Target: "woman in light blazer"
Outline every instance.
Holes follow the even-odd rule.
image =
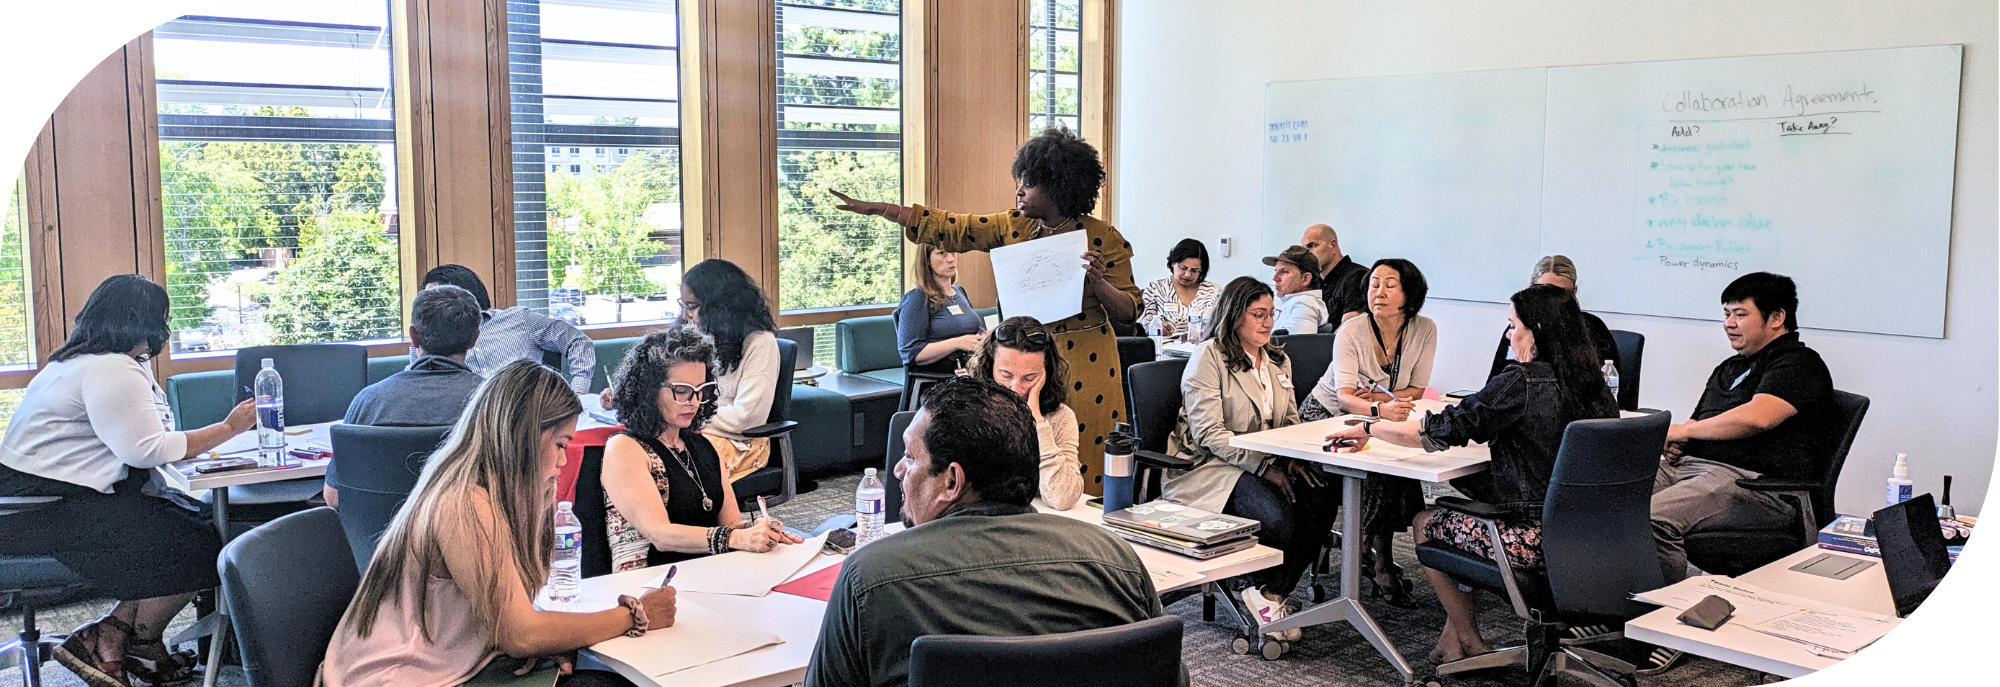
[[[1340,495],[1312,464],[1228,446],[1231,437],[1295,424],[1300,421],[1288,357],[1271,340],[1275,317],[1273,290],[1253,278],[1241,277],[1229,283],[1217,302],[1215,324],[1188,363],[1181,385],[1184,418],[1169,448],[1178,456],[1194,461],[1196,466],[1164,483],[1164,498],[1190,507],[1259,520],[1259,543],[1284,551],[1284,563],[1249,575],[1252,585],[1241,592],[1245,604],[1263,625],[1286,616],[1284,600],[1317,555],[1330,529]],[[1297,640],[1297,629],[1271,635],[1276,639]]]

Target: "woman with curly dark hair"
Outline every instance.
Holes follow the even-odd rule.
[[[1079,421],[1079,456],[1086,474],[1101,475],[1103,442],[1113,423],[1127,419],[1114,326],[1130,326],[1137,318],[1140,291],[1132,280],[1131,246],[1112,225],[1091,216],[1105,173],[1095,148],[1067,130],[1050,129],[1022,145],[1011,168],[1016,184],[1016,210],[986,215],[959,214],[919,205],[906,207],[890,203],[859,201],[833,190],[842,203],[836,209],[883,217],[902,226],[907,240],[953,252],[983,251],[1072,231],[1085,231],[1088,241],[1086,283],[1080,314],[1059,322],[1046,323],[1072,368],[1071,405]],[[1088,479],[1086,488],[1095,494],[1097,479]]]
[[[653,332],[629,350],[616,373],[613,391],[624,429],[605,444],[602,480],[609,506],[605,518],[614,571],[629,570],[733,550],[766,551],[779,543],[797,543],[803,540],[784,531],[782,523],[772,520],[753,526],[744,519],[718,453],[700,431],[717,412],[716,347],[713,338],[685,324]]]

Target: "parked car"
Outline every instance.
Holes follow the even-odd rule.
[[[551,305],[550,316],[575,326],[582,326],[588,323],[583,313],[576,306],[566,302],[562,302]]]
[[[579,306],[585,303],[586,294],[582,290],[573,288],[557,288],[549,291],[549,298],[552,303],[559,303]]]
[[[180,333],[181,350],[187,352],[211,350],[211,344],[208,334],[200,330],[185,330]]]

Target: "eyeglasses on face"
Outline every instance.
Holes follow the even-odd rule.
[[[995,329],[993,334],[996,341],[1003,343],[1009,343],[1019,340],[1038,347],[1046,347],[1052,345],[1052,337],[1044,328],[1037,326],[1028,326],[1012,324],[1003,324]]]
[[[700,401],[705,403],[716,399],[719,394],[719,390],[715,382],[709,382],[698,386],[679,383],[668,384],[663,387],[671,390],[673,401],[684,404],[692,402],[698,397]]]
[[[699,310],[701,306],[700,303],[683,300],[678,300],[678,304],[683,314]]]

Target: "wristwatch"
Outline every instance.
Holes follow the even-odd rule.
[[[1371,417],[1379,417],[1379,400],[1371,403],[1370,408]]]

